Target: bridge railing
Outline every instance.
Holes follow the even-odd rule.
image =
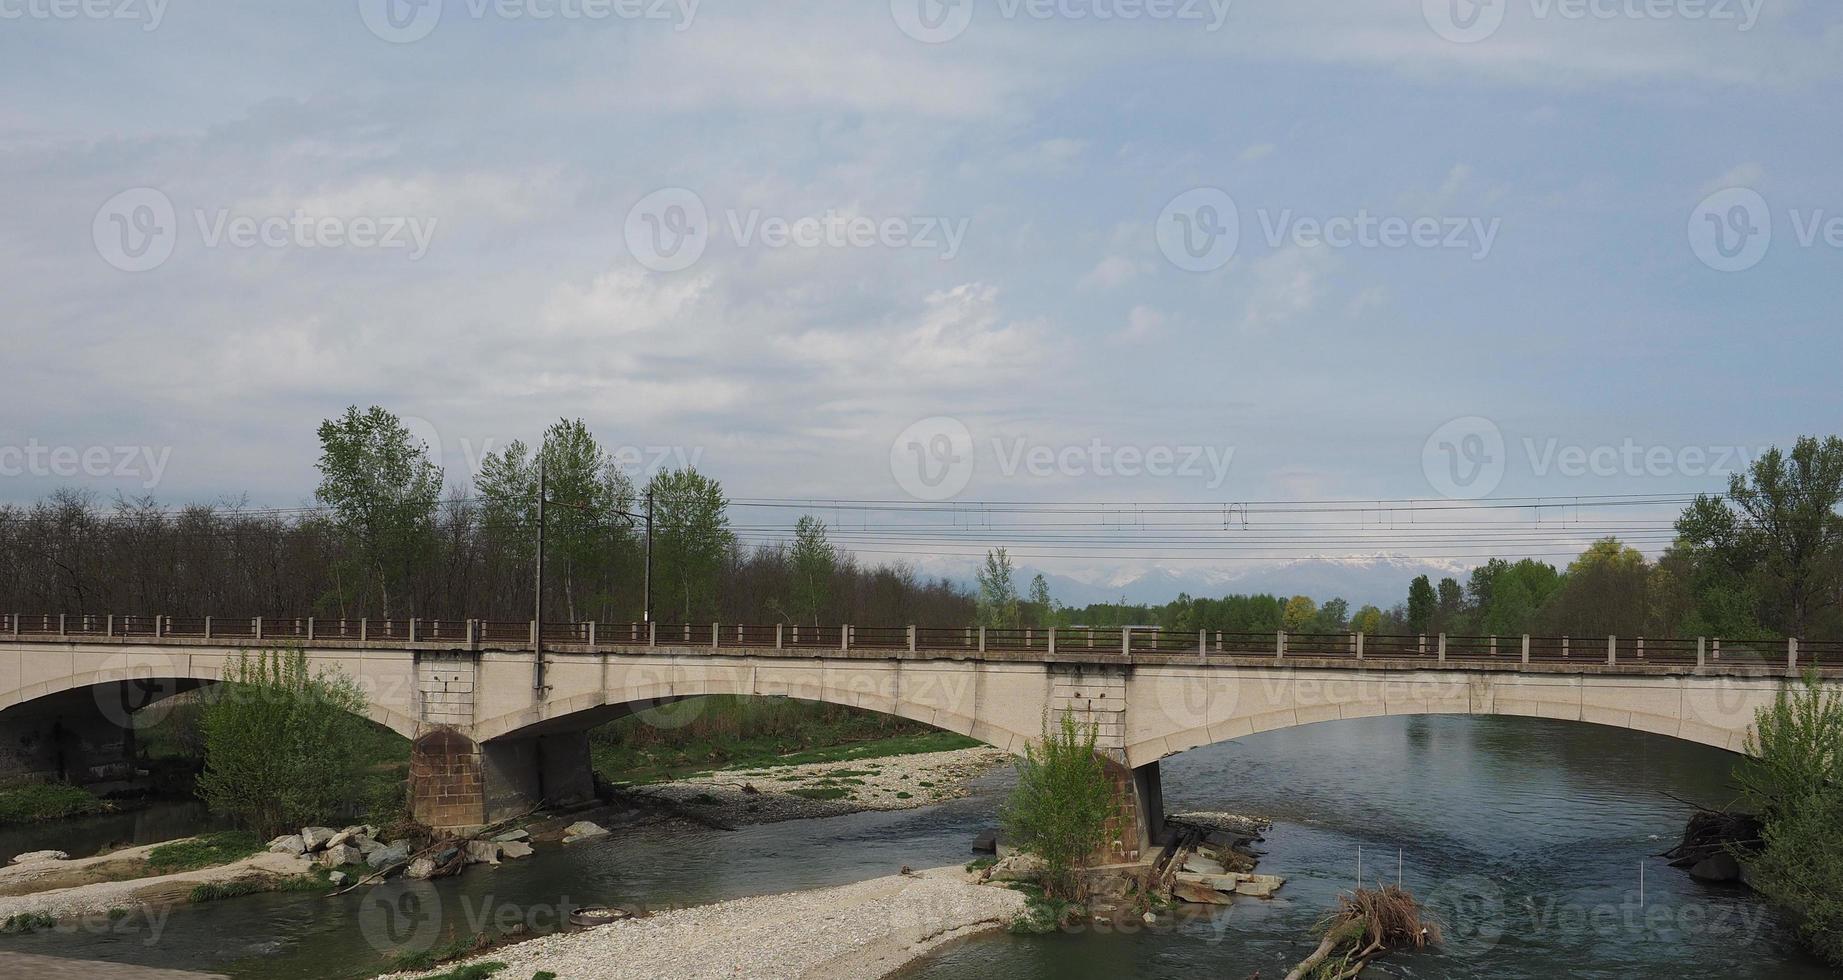
[[[642,647],[652,645],[716,649],[775,648],[806,650],[898,650],[1111,656],[1124,655],[1179,655],[1296,658],[1320,661],[1419,660],[1461,663],[1698,666],[1761,668],[1843,668],[1843,641],[1666,637],[1577,637],[1196,631],[1143,627],[944,627],[714,623],[556,622],[504,621],[421,619],[286,618],[83,614],[28,614],[0,612],[0,638],[102,642],[114,638],[196,640],[259,643],[358,641],[386,645],[406,642],[523,648],[540,636],[545,645]]]

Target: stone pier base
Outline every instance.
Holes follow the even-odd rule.
[[[415,740],[411,749],[410,802],[413,818],[437,830],[466,831],[520,815],[542,805],[561,805],[589,801],[594,795],[586,731],[476,743],[454,728],[443,727],[430,730]]]
[[[1128,863],[1140,861],[1150,856],[1154,848],[1166,843],[1161,777],[1158,762],[1131,769],[1110,760],[1104,760],[1108,775],[1113,784],[1117,805],[1116,813],[1109,819],[1107,826],[1108,853],[1103,858],[1110,863]]]

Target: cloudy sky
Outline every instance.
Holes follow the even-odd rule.
[[[830,0],[364,0],[292,5],[147,0],[0,0],[0,283],[6,339],[0,395],[0,500],[31,500],[67,483],[189,502],[237,494],[284,507],[312,496],[316,422],[352,404],[381,404],[411,419],[460,485],[482,452],[578,416],[638,465],[691,459],[738,497],[980,501],[1208,502],[1664,494],[1719,488],[1741,452],[1839,428],[1843,294],[1843,12],[1826,0]],[[1574,513],[1614,521],[1590,500]]]

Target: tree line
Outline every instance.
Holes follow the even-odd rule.
[[[1152,626],[1179,631],[1410,634],[1694,637],[1709,636],[1746,640],[1843,638],[1843,439],[1800,438],[1789,453],[1773,449],[1732,479],[1725,495],[1699,495],[1675,521],[1676,539],[1655,562],[1613,536],[1594,542],[1563,569],[1535,559],[1492,559],[1472,570],[1467,579],[1416,577],[1404,601],[1387,610],[1369,604],[1353,611],[1346,600],[1262,594],[1199,598],[1183,595],[1166,604],[1102,603],[1070,608],[1053,603],[1039,574],[1026,598],[1017,593],[1011,561],[1003,548],[990,552],[978,576],[979,621],[986,626]]]
[[[30,613],[97,613],[293,617],[529,620],[535,607],[539,469],[543,472],[546,619],[639,621],[645,605],[644,511],[650,495],[653,518],[652,574],[654,618],[669,622],[846,622],[959,626],[974,618],[974,597],[951,580],[924,577],[905,564],[864,565],[827,541],[825,525],[810,516],[799,521],[790,545],[744,546],[731,528],[722,484],[690,467],[659,472],[638,488],[581,420],[558,420],[532,446],[517,441],[486,458],[471,487],[454,486],[394,413],[354,407],[318,426],[320,483],[309,508],[257,509],[243,500],[169,507],[148,496],[101,501],[92,493],[67,487],[31,505],[0,505],[0,610]]]

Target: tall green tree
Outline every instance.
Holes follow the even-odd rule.
[[[1835,964],[1843,964],[1843,853],[1836,845],[1837,827],[1843,824],[1843,698],[1827,689],[1814,672],[1808,672],[1802,685],[1779,691],[1774,704],[1759,711],[1746,745],[1747,757],[1735,771],[1745,802],[1761,817],[1763,848],[1750,865],[1749,882],[1776,905],[1792,913],[1803,940]]]
[[[1282,620],[1282,628],[1289,632],[1303,632],[1309,630],[1317,620],[1318,610],[1316,602],[1307,596],[1300,595],[1290,598],[1284,605]]]
[[[1725,498],[1701,496],[1681,515],[1676,528],[1683,542],[1756,587],[1764,605],[1761,617],[1770,625],[1792,636],[1802,636],[1815,613],[1836,606],[1843,577],[1843,463],[1843,439],[1833,436],[1821,441],[1811,436],[1798,439],[1789,455],[1775,448],[1760,456],[1745,474],[1734,474]]]
[[[790,557],[791,584],[791,607],[802,620],[818,625],[823,611],[830,604],[832,580],[839,563],[838,550],[828,541],[826,524],[822,521],[809,515],[797,521]]]
[[[727,501],[720,484],[690,467],[659,472],[647,485],[654,502],[654,573],[662,598],[669,598],[686,622],[702,622],[716,615],[718,579],[726,558],[735,546],[735,537],[728,524]]]
[[[206,766],[198,778],[197,791],[210,808],[267,837],[337,818],[342,805],[354,799],[362,772],[356,748],[362,744],[366,699],[349,677],[334,673],[309,674],[304,652],[298,649],[239,654],[226,673],[226,681],[209,692],[201,718]]]
[[[1410,585],[1407,607],[1407,621],[1409,630],[1417,634],[1431,633],[1435,618],[1438,602],[1433,586],[1428,576],[1422,575],[1415,578]]]
[[[433,551],[436,512],[443,484],[443,470],[429,459],[427,446],[414,438],[397,416],[375,405],[362,413],[353,405],[340,418],[324,420],[317,431],[322,451],[317,465],[322,477],[315,498],[331,510],[350,547],[346,575],[342,576],[338,597],[342,618],[346,613],[348,596],[362,600],[376,593],[383,617],[415,613],[410,585],[418,567]],[[353,579],[350,594],[345,582]]]
[[[1043,574],[1039,573],[1033,577],[1029,592],[1029,604],[1031,608],[1033,621],[1036,625],[1045,626],[1052,623],[1055,611],[1055,605]]]
[[[977,602],[979,625],[998,628],[1016,627],[1019,622],[1019,600],[1014,581],[1014,568],[1005,548],[988,551],[984,564],[976,573],[978,591]]]
[[[631,520],[622,513],[633,511],[635,493],[631,481],[581,420],[561,419],[546,431],[536,455],[520,440],[483,459],[475,487],[482,499],[486,523],[503,545],[528,564],[535,561],[536,516],[540,462],[543,468],[546,501],[545,526],[546,577],[561,595],[569,620],[598,600],[605,611],[611,599],[612,580],[618,569],[630,571],[633,543]],[[553,590],[546,588],[548,602]]]

